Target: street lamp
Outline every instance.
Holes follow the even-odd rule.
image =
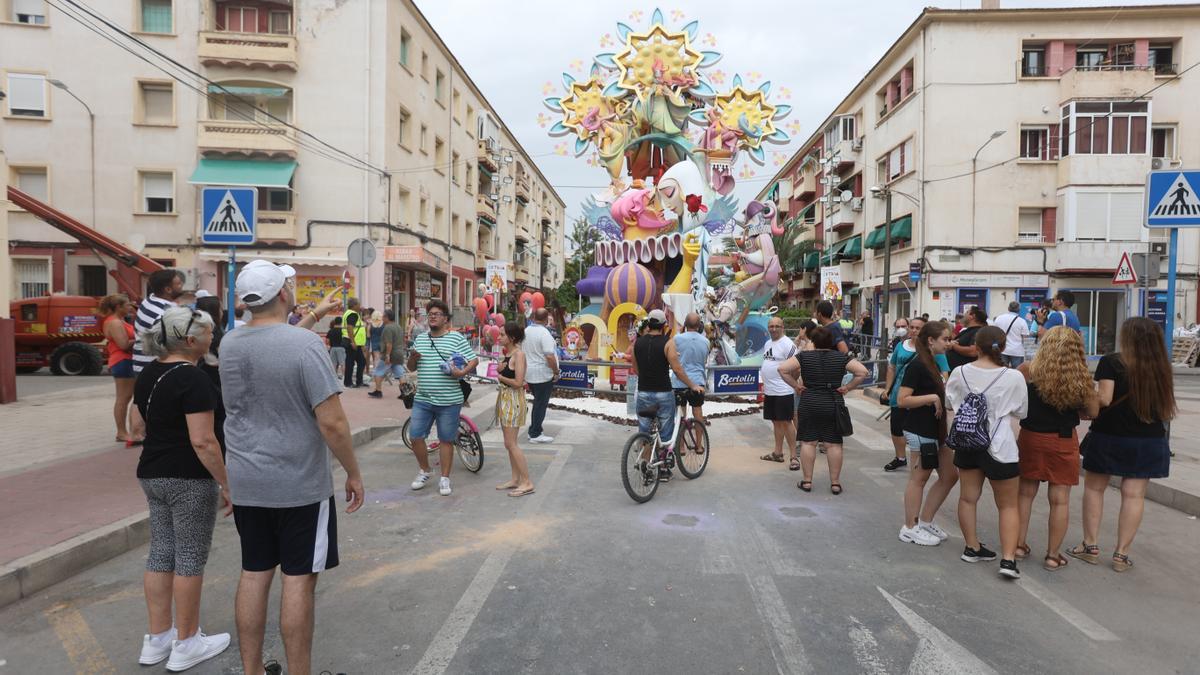
[[[90,107],[80,98],[62,81],[55,79],[46,79],[49,84],[65,92],[81,104],[85,109],[89,116],[90,144],[90,174],[91,196],[91,227],[97,228],[96,215],[95,163],[95,117]]]
[[[1006,130],[997,130],[992,132],[988,139],[983,143],[975,153],[972,159],[972,169],[971,173],[972,181],[971,217],[972,233],[972,248],[975,244],[976,208],[976,169],[978,156],[987,145],[1004,134]]]

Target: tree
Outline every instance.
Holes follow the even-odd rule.
[[[782,235],[771,237],[780,263],[781,270],[786,273],[794,273],[802,271],[804,257],[814,249],[814,242],[811,238],[799,239],[799,235],[807,231],[807,227],[801,225],[787,228]]]
[[[566,237],[573,250],[565,262],[563,281],[555,292],[555,299],[567,312],[576,313],[581,309],[576,286],[582,275],[586,275],[588,268],[594,264],[594,256],[597,243],[605,240],[602,233],[590,224],[586,218],[581,216],[574,221],[571,231]]]

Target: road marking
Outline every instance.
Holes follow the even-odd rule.
[[[796,563],[793,556],[786,556],[776,539],[769,534],[759,522],[753,522],[750,531],[758,550],[761,552],[763,559],[770,561],[773,573],[779,576],[810,577],[816,576],[814,572]]]
[[[72,605],[65,603],[58,603],[44,610],[44,615],[54,630],[73,665],[78,675],[90,675],[111,673],[115,674],[116,670],[87,624],[81,613]]]
[[[1017,583],[1021,588],[1094,641],[1120,641],[1119,637],[1071,605],[1056,594],[1041,584],[1026,576]]]
[[[852,625],[849,634],[854,655],[859,667],[859,672],[874,675],[885,675],[889,672],[886,666],[879,656],[879,646],[872,632],[854,616],[847,616]]]
[[[958,675],[996,675],[996,671],[981,660],[964,647],[918,615],[897,599],[877,586],[878,590],[918,637],[919,643],[908,669],[909,675],[943,675],[951,673]]]
[[[727,495],[719,499],[718,508],[720,513],[728,514],[731,522],[725,529],[722,539],[726,539],[726,549],[732,553],[736,569],[740,569],[747,580],[756,610],[772,636],[771,651],[779,673],[788,675],[813,672],[786,605],[772,576],[775,572],[773,563],[764,560],[763,540],[760,535],[754,532],[754,526],[746,527],[747,523],[738,517],[731,499]]]
[[[446,670],[517,548],[516,542],[501,546],[489,554],[466,590],[436,634],[419,662],[410,672],[415,675],[438,674]],[[520,511],[516,519],[521,520],[537,514],[547,494],[554,490],[560,474],[572,451],[572,446],[565,446],[557,455],[538,482],[538,491],[525,499],[529,500]]]

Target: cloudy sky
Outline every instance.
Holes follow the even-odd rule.
[[[702,48],[719,50],[725,57],[712,69],[724,72],[726,84],[735,72],[772,81],[771,101],[794,106],[787,122],[798,121],[800,130],[791,146],[773,146],[761,168],[742,157],[735,176],[747,165],[755,175],[738,181],[741,203],[753,197],[795,150],[928,4],[951,9],[978,8],[980,0],[770,0],[751,3],[708,0],[679,0],[659,5],[672,29],[698,19]],[[647,26],[654,4],[617,0],[585,2],[534,0],[515,2],[468,0],[416,0],[417,4],[509,127],[567,203],[569,220],[579,213],[578,204],[589,194],[600,191],[608,181],[604,169],[588,165],[585,157],[555,154],[562,141],[545,134],[554,117],[542,104],[542,98],[563,94],[562,72],[585,76],[594,54],[614,51],[615,25],[620,20],[639,30]],[[1001,0],[1001,7],[1165,4],[1173,0]],[[1119,9],[1114,9],[1114,20],[1119,20]],[[716,47],[706,41],[710,33]]]

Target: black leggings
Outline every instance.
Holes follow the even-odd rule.
[[[363,346],[346,347],[347,352],[343,385],[349,388],[353,384],[359,386],[363,385],[365,365],[366,365],[366,359]],[[357,373],[354,377],[355,367],[357,367]]]

